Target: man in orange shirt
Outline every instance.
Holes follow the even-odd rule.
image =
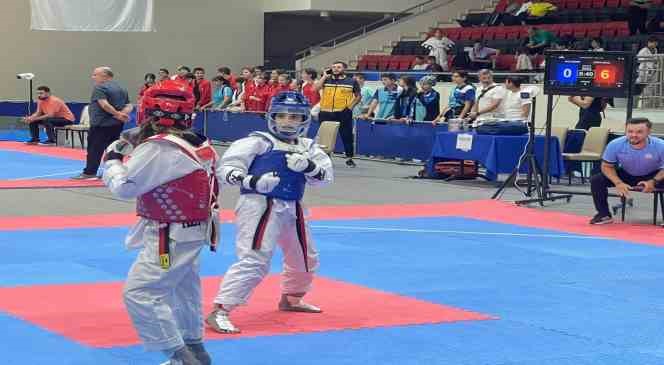
[[[64,102],[59,98],[50,94],[50,88],[47,86],[39,86],[37,89],[37,95],[38,99],[36,112],[29,116],[24,118],[24,122],[29,124],[31,139],[25,143],[29,144],[54,145],[56,144],[54,128],[73,124],[75,118],[73,114]],[[44,124],[48,139],[42,143],[39,142],[39,126]]]

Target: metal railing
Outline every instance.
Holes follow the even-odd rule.
[[[309,47],[296,53],[296,59],[302,59],[324,49],[335,48],[342,44],[367,35],[384,27],[392,25],[407,19],[429,11],[436,8],[453,2],[457,0],[428,0],[404,10],[392,16],[374,22],[315,45]]]

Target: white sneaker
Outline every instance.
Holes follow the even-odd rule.
[[[218,308],[211,312],[208,316],[205,321],[215,332],[227,334],[235,334],[240,333],[240,329],[234,326],[229,317],[229,312]]]
[[[280,311],[294,312],[309,313],[321,313],[322,311],[320,308],[311,304],[304,302],[301,297],[285,295],[282,295],[281,299],[279,303],[278,307]]]

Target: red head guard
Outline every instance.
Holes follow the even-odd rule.
[[[144,95],[141,99],[139,108],[141,117],[137,124],[141,125],[151,117],[156,117],[158,124],[168,127],[172,127],[178,124],[187,128],[191,127],[192,121],[192,115],[195,105],[195,98],[191,88],[188,84],[172,80],[166,80],[157,83],[145,91]]]

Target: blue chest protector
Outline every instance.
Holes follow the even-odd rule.
[[[306,179],[303,173],[290,170],[287,166],[286,154],[296,152],[304,153],[307,149],[302,143],[302,139],[299,140],[297,145],[290,145],[281,141],[266,133],[256,132],[249,136],[258,136],[267,140],[271,143],[272,147],[265,153],[255,157],[249,169],[248,174],[255,176],[260,176],[266,173],[275,172],[280,179],[280,183],[275,188],[272,192],[264,194],[259,193],[252,189],[241,188],[241,194],[259,194],[282,200],[291,201],[298,201],[302,199],[305,189]]]

